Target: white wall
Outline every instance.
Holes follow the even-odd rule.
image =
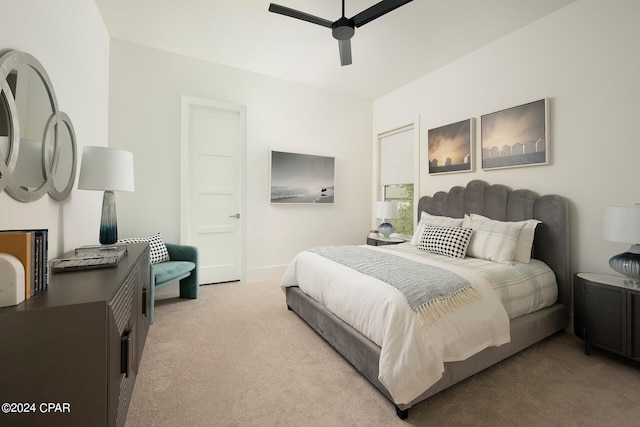
[[[581,0],[373,102],[373,122],[370,103],[208,63],[112,41],[111,91],[109,95],[109,38],[94,2],[67,0],[64,7],[45,0],[0,0],[4,20],[0,30],[1,49],[25,50],[40,60],[52,80],[60,108],[72,118],[78,142],[78,157],[84,145],[110,145],[132,149],[136,155],[136,194],[117,194],[120,235],[139,235],[161,231],[171,240],[179,239],[178,176],[180,94],[184,94],[241,103],[248,107],[248,162],[247,202],[248,268],[256,273],[286,264],[297,250],[318,243],[359,243],[370,227],[372,135],[415,121],[420,115],[421,165],[426,165],[426,130],[467,118],[484,114],[544,97],[551,97],[551,165],[483,172],[476,165],[476,172],[432,177],[421,171],[421,194],[428,194],[478,178],[490,183],[503,182],[514,188],[531,188],[541,193],[562,193],[571,200],[574,270],[611,272],[606,261],[614,253],[625,250],[627,245],[602,241],[600,232],[603,209],[609,205],[639,202],[637,162],[640,152],[634,125],[638,117],[640,93],[639,25],[640,3],[633,0]],[[46,196],[34,203],[15,202],[6,192],[0,193],[0,228],[50,228],[50,256],[97,239],[101,193],[75,190],[67,201],[58,203]],[[268,149],[288,150],[337,156],[338,195],[334,207],[268,205]],[[480,153],[478,129],[476,147],[476,163]]]
[[[640,24],[640,2],[633,0],[580,0],[555,13],[374,101],[373,124],[375,134],[411,120],[420,114],[421,194],[426,195],[477,179],[491,183],[503,183],[513,188],[529,188],[541,194],[554,193],[568,197],[571,209],[573,270],[615,273],[608,267],[608,258],[629,248],[629,244],[606,242],[601,239],[601,224],[604,208],[611,205],[626,205],[640,202],[639,179],[640,143],[637,130],[640,93]],[[535,167],[482,171],[480,161],[480,116],[545,97],[551,98],[550,125],[551,164]],[[475,172],[432,176],[427,173],[427,130],[469,118],[476,118]]]
[[[68,114],[74,126],[78,145],[78,159],[84,145],[108,145],[108,80],[109,36],[94,1],[81,0],[65,0],[64,5],[46,0],[0,0],[2,23],[0,27],[0,50],[17,50],[26,52],[37,58],[44,67],[52,82],[60,110]],[[65,202],[56,202],[47,195],[33,203],[22,203],[14,200],[5,192],[0,193],[0,229],[33,228],[49,228],[49,257],[55,257],[66,251],[83,244],[97,243],[100,216],[101,194],[76,190],[75,185],[71,195]]]
[[[246,221],[248,281],[264,277],[278,277],[298,251],[315,245],[364,243],[369,228],[371,171],[372,103],[224,66],[148,48],[117,40],[111,40],[109,146],[125,148],[134,152],[136,192],[116,194],[119,231],[120,236],[144,236],[160,232],[167,241],[178,242],[180,237],[180,116],[181,94],[241,104],[247,106],[247,160]],[[334,205],[269,205],[269,153],[270,149],[336,157],[336,196]]]

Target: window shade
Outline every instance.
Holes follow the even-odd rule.
[[[413,128],[380,137],[380,185],[406,184],[413,183],[413,158],[414,154],[413,143]]]

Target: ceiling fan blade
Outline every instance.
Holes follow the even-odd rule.
[[[310,22],[319,25],[330,28],[332,27],[333,22],[319,17],[302,12],[283,6],[271,3],[268,10],[271,12]]]
[[[338,40],[340,56],[341,66],[350,65],[352,64],[352,60],[351,47],[350,38],[345,40]]]
[[[353,22],[357,28],[359,27],[392,11],[412,1],[413,0],[383,0],[352,17]]]

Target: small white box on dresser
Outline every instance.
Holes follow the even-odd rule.
[[[13,306],[19,304],[25,300],[25,276],[24,267],[20,261],[15,256],[4,253],[0,253],[0,307]]]

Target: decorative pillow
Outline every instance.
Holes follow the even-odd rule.
[[[499,221],[473,219],[467,216],[463,222],[463,227],[470,228],[474,231],[468,248],[467,254],[472,257],[484,259],[505,264],[511,265],[513,260],[517,243],[524,224],[511,224]]]
[[[160,233],[155,234],[157,235],[141,238],[132,238],[122,239],[117,242],[122,243],[149,243],[150,253],[150,260],[152,264],[170,260],[169,254],[165,244],[162,238]]]
[[[420,239],[423,233],[424,229],[427,224],[440,226],[451,227],[462,227],[463,218],[454,218],[443,216],[438,216],[429,214],[423,211],[421,214],[420,220],[416,226],[414,233],[412,237],[411,244],[415,246],[418,245]]]
[[[471,239],[472,230],[468,228],[438,226],[426,224],[418,245],[418,249],[436,254],[457,258],[464,258]]]
[[[531,257],[533,241],[534,239],[536,226],[542,222],[535,219],[529,219],[529,220],[513,222],[507,222],[507,224],[523,224],[523,227],[517,243],[513,259],[513,261],[523,263],[529,263]],[[491,219],[478,214],[471,214],[471,219],[491,221]]]

